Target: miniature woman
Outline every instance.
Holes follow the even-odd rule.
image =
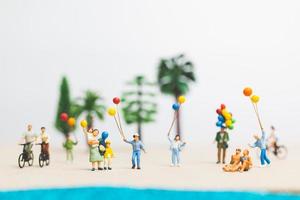
[[[105,141],[106,145],[104,157],[104,170],[112,170],[111,163],[112,165],[112,158],[114,157],[114,153],[111,147],[111,142],[108,140]]]
[[[73,162],[74,156],[73,157],[73,152],[74,146],[78,144],[78,141],[77,140],[74,142],[71,137],[72,136],[68,135],[66,141],[63,145],[63,146],[66,150],[66,160],[69,161]]]
[[[103,161],[103,157],[101,156],[98,148],[99,146],[99,142],[97,136],[98,138],[99,133],[98,129],[93,129],[91,136],[89,133],[88,142],[88,143],[90,151],[90,155],[89,160],[92,164],[92,171],[95,171],[97,166],[98,170],[102,170],[100,168],[100,162]]]
[[[247,149],[246,149],[243,151],[243,155],[240,160],[241,162],[239,170],[241,172],[248,171],[252,168],[253,162],[252,164],[252,159],[249,154],[249,150]]]
[[[45,127],[41,127],[41,135],[40,135],[42,143],[42,147],[40,148],[42,148],[42,152],[44,152],[48,157],[49,155],[49,137],[47,133],[46,134],[46,129]]]
[[[174,139],[169,135],[168,134],[168,138],[170,142],[170,145],[171,143],[170,149],[172,153],[172,157],[171,158],[172,162],[171,164],[172,168],[174,166],[180,167],[180,153],[182,149],[186,144],[186,143],[181,141],[180,135],[176,135]]]
[[[230,164],[226,165],[223,167],[223,171],[228,172],[234,172],[238,170],[240,166],[241,156],[241,149],[236,149],[235,155],[234,153],[231,157],[231,159]]]

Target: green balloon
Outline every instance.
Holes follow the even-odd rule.
[[[233,130],[234,128],[234,126],[232,125],[228,127],[230,128],[228,129]]]
[[[232,119],[232,120],[233,125],[236,121],[235,119]]]

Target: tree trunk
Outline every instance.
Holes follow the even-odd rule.
[[[137,130],[140,137],[141,142],[143,140],[142,131],[142,125],[139,121],[137,124]]]

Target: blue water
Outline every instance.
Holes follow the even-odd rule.
[[[86,187],[84,188],[75,188],[53,189],[28,190],[20,191],[4,191],[0,192],[0,200],[8,200],[12,199],[25,200],[29,199],[42,200],[51,200],[55,199],[70,200],[88,199],[95,200],[120,200],[122,199],[139,200],[151,199],[156,200],[189,200],[193,199],[206,200],[261,200],[259,199],[268,200],[300,200],[300,195],[282,194],[261,193],[247,192],[225,192],[191,191],[164,190],[154,189],[142,189],[124,188],[102,187]]]

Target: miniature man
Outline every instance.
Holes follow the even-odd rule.
[[[215,142],[217,142],[218,153],[217,154],[218,159],[217,164],[220,164],[221,160],[221,153],[223,153],[222,156],[222,163],[225,164],[226,152],[226,151],[228,147],[229,135],[226,131],[225,127],[221,127],[221,130],[217,133],[215,138]]]
[[[78,141],[74,142],[71,137],[72,136],[68,135],[66,141],[63,145],[63,146],[66,150],[66,160],[69,161],[73,162],[73,150],[74,146],[78,144]]]
[[[31,153],[33,145],[33,143],[36,139],[36,135],[33,133],[32,126],[30,123],[27,127],[27,131],[23,133],[22,139],[25,145],[24,146],[25,152],[29,154],[28,155]]]
[[[137,133],[136,132],[133,136],[133,140],[131,141],[129,141],[125,138],[123,139],[124,141],[125,142],[132,145],[132,169],[135,169],[136,165],[138,170],[142,169],[141,168],[140,166],[140,162],[141,150],[143,150],[146,154],[145,148],[144,150],[144,145],[140,140],[139,134]]]

